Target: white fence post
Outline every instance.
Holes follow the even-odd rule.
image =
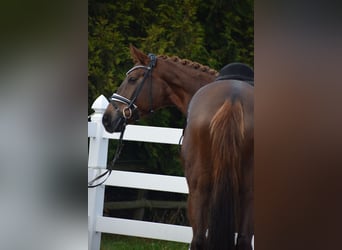
[[[89,145],[88,168],[88,181],[93,179],[100,174],[101,170],[106,168],[107,164],[108,138],[103,138],[102,117],[104,112],[108,104],[107,100],[102,94],[93,102],[92,108],[95,112],[91,116],[92,123],[93,127],[91,128],[95,129],[95,135],[89,137]],[[96,221],[98,216],[102,216],[103,212],[104,198],[104,185],[101,185],[95,188],[88,188],[88,250],[100,250],[101,232],[96,232]]]

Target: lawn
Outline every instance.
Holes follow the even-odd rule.
[[[103,233],[101,240],[101,250],[188,250],[189,244],[174,242],[141,238],[124,236],[108,234]]]

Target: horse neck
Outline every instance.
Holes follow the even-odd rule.
[[[203,86],[211,82],[213,82],[216,76],[208,72],[204,72],[199,69],[195,69],[190,66],[182,64],[178,62],[168,61],[164,61],[163,69],[161,70],[160,77],[163,81],[167,83],[167,95],[168,101],[175,105],[185,116],[187,111],[188,105],[192,97],[196,92],[199,89]]]

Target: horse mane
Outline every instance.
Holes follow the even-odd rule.
[[[177,56],[173,56],[159,55],[158,58],[160,58],[164,60],[169,60],[174,62],[179,63],[183,65],[188,66],[194,69],[209,73],[209,74],[217,76],[218,74],[218,72],[216,70],[212,69],[209,67],[201,64],[197,62],[194,62],[190,60],[186,59],[182,59]]]

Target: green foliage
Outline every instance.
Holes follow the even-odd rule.
[[[253,0],[242,1],[232,0],[223,1],[219,0],[206,1],[202,0],[157,0],[153,1],[141,0],[89,0],[88,30],[88,68],[89,72],[88,81],[88,106],[89,114],[93,112],[90,107],[95,99],[101,94],[109,96],[115,91],[125,77],[125,73],[133,64],[129,51],[130,43],[147,53],[151,52],[156,54],[175,55],[195,61],[218,70],[228,63],[235,61],[245,62],[253,67],[254,62],[254,25]],[[182,175],[182,170],[178,156],[179,147],[175,146],[143,143],[127,143],[123,150],[121,159],[136,159],[147,163],[152,171],[164,173]],[[139,123],[155,126],[176,127],[183,127],[184,117],[174,107],[157,112],[148,118]],[[110,146],[109,159],[114,155],[114,148]]]
[[[253,67],[254,63],[254,11],[253,0],[247,0],[243,1],[233,0],[224,1],[220,0],[214,0],[212,1],[201,1],[198,14],[205,31],[205,40],[206,48],[209,53],[208,57],[210,62],[209,66],[219,69],[230,62],[237,61],[246,63]]]
[[[148,50],[155,51],[160,54],[172,54],[177,55],[180,57],[189,57],[189,55],[196,55],[204,48],[203,43],[204,31],[201,25],[197,20],[196,15],[195,16],[199,0],[177,0],[175,1],[163,1],[156,7],[156,22],[146,29],[147,31],[147,37],[143,39],[142,50]]]

